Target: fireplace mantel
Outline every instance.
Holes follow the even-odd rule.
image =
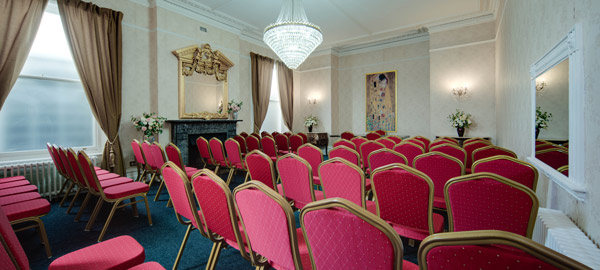
[[[204,120],[202,119],[175,119],[165,121],[171,125],[171,141],[180,149],[184,164],[192,166],[199,166],[199,155],[195,141],[200,136],[202,136],[209,140],[213,137],[217,137],[223,141],[236,135],[236,123],[243,120],[219,119]]]

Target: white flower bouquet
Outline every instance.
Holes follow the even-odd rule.
[[[469,119],[471,118],[471,114],[465,114],[465,112],[457,109],[455,113],[448,115],[448,118],[451,123],[451,126],[455,128],[469,128],[472,123],[473,122]]]

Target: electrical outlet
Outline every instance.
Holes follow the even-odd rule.
[[[130,161],[129,164],[131,166],[136,166],[136,162],[134,161]]]

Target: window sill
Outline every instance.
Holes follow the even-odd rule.
[[[20,152],[4,153],[0,154],[0,167],[12,165],[17,164],[26,164],[44,161],[51,160],[51,158],[47,150],[41,150],[39,151],[24,151]],[[102,151],[94,148],[86,149],[85,148],[79,149],[75,148],[74,151],[85,150],[89,156],[100,156],[104,153]]]
[[[536,158],[532,157],[527,157],[527,161],[535,166],[538,170],[540,172],[547,176],[550,180],[565,190],[577,200],[583,202],[585,201],[587,192],[585,186],[575,182],[574,180],[567,177],[553,168],[541,161]]]

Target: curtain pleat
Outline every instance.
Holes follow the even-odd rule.
[[[283,118],[285,124],[291,132],[293,125],[293,91],[294,93],[293,84],[293,70],[288,68],[283,62],[277,61],[277,67],[279,88],[280,98],[280,104]]]
[[[274,60],[251,52],[252,85],[253,113],[254,115],[254,132],[259,132],[266,115],[269,104],[270,92],[272,80],[272,76],[274,64]]]

